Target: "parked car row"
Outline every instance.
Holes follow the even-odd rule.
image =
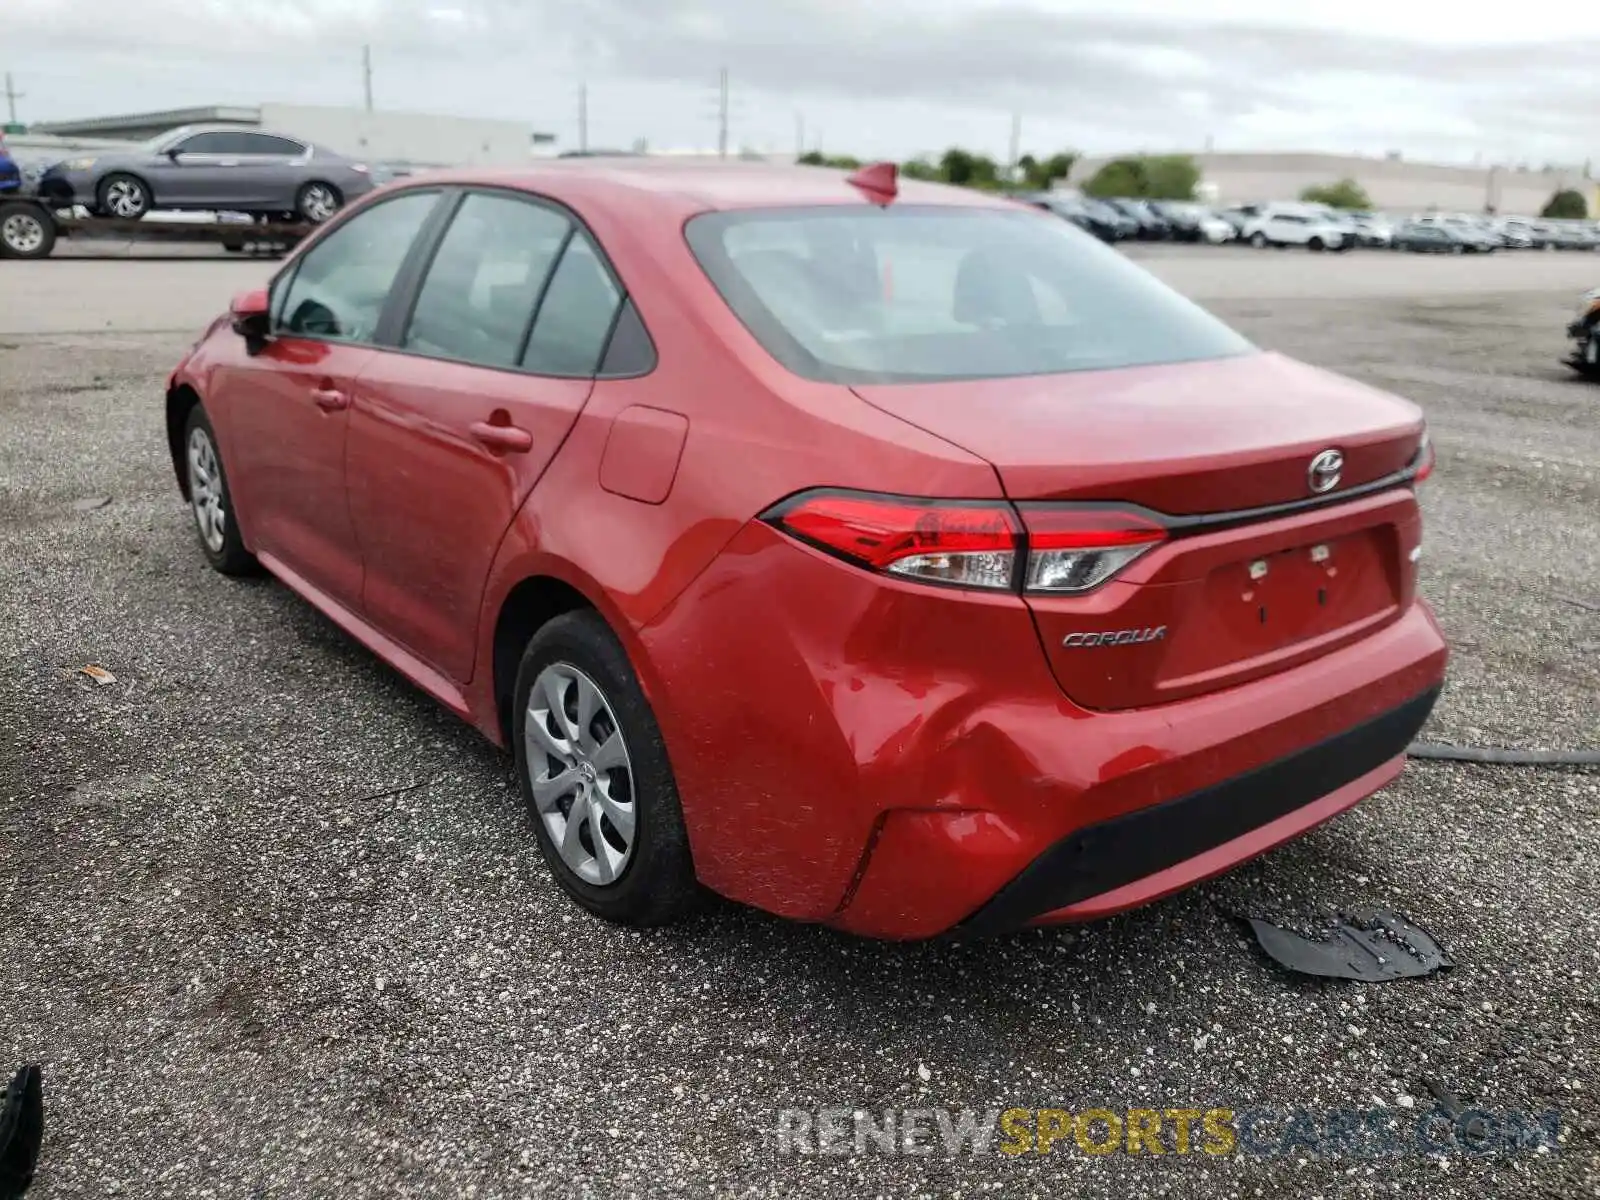
[[[1214,208],[1200,203],[1120,198],[1099,199],[1072,192],[1054,191],[1023,196],[1024,201],[1063,217],[1108,243],[1127,240],[1223,243],[1238,241],[1259,248],[1304,248],[1314,252],[1374,248],[1423,253],[1491,253],[1500,249],[1593,250],[1600,248],[1600,224],[1583,220],[1560,220],[1430,212],[1410,215],[1344,210],[1308,202],[1275,202]]]
[[[1235,229],[1208,206],[1199,203],[1122,198],[1099,199],[1072,192],[1054,191],[1018,197],[1037,207],[1053,212],[1106,242],[1174,240],[1217,244],[1235,239]]]

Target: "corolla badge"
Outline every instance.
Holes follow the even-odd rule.
[[[1163,640],[1167,633],[1167,626],[1162,626],[1097,632],[1080,632],[1067,635],[1063,640],[1063,646],[1069,648],[1131,645]]]
[[[1331,491],[1339,485],[1345,458],[1340,450],[1329,448],[1315,455],[1308,466],[1308,483],[1312,494],[1323,494]]]

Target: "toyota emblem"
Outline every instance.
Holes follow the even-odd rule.
[[[1320,495],[1331,491],[1337,487],[1341,481],[1344,457],[1341,451],[1331,448],[1318,453],[1311,461],[1308,468],[1308,481],[1311,492]]]

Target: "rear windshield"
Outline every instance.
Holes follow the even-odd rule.
[[[802,377],[837,383],[893,383],[1023,376],[1211,359],[1248,353],[1251,343],[1111,249],[1057,217],[1031,210],[864,206],[718,212],[695,217],[686,228],[691,249],[727,303],[771,355]]]

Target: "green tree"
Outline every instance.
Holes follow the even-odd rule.
[[[1201,176],[1200,170],[1191,156],[1183,155],[1152,156],[1145,159],[1146,198],[1182,201],[1193,201]]]
[[[1372,208],[1372,202],[1367,192],[1352,178],[1344,178],[1335,183],[1307,186],[1300,194],[1300,199],[1305,202],[1321,204],[1335,208],[1351,210],[1366,210]]]
[[[1065,178],[1069,175],[1077,155],[1063,152],[1040,161],[1030,154],[1023,155],[1018,161],[1018,167],[1021,173],[1021,182],[1031,190],[1048,190],[1056,180]]]
[[[1184,201],[1193,199],[1200,179],[1200,172],[1192,157],[1185,155],[1137,156],[1111,160],[1101,166],[1083,187],[1088,194],[1099,197],[1126,197]]]
[[[900,174],[911,179],[929,181],[939,181],[942,177],[939,168],[925,157],[919,156],[906,161],[900,165]]]
[[[1045,177],[1050,182],[1060,179],[1065,179],[1069,177],[1078,157],[1075,152],[1059,152],[1044,160],[1042,166]]]
[[[826,165],[826,160],[820,151],[813,150],[800,155],[796,160],[798,164],[803,165],[822,166]]]
[[[945,181],[960,186],[969,186],[975,177],[975,156],[969,152],[952,146],[942,155],[939,163],[940,173]]]
[[[1540,212],[1542,217],[1557,219],[1582,219],[1588,217],[1588,205],[1581,192],[1571,189],[1563,189],[1556,192]]]
[[[1147,182],[1144,161],[1136,158],[1111,160],[1101,165],[1084,185],[1084,192],[1095,197],[1141,197],[1146,195]]]

